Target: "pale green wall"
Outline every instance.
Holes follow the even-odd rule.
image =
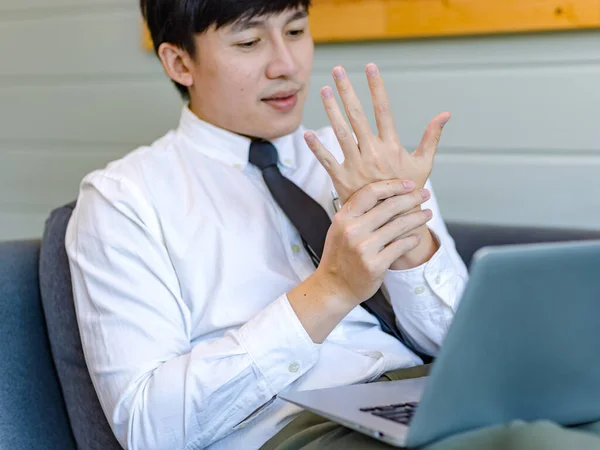
[[[455,115],[445,132],[433,179],[446,218],[455,220],[600,228],[600,31],[576,33],[320,46],[317,50],[313,83],[305,123],[312,128],[327,123],[318,98],[318,86],[328,82],[331,66],[343,63],[357,82],[362,98],[369,99],[362,74],[364,65],[373,59],[384,71],[404,144],[414,148],[429,118],[439,111],[448,109]],[[140,51],[137,0],[1,0],[0,5],[0,239],[39,236],[49,210],[76,197],[79,180],[90,171],[159,136],[177,123],[181,103],[154,56]]]

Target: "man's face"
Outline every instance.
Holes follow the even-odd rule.
[[[202,119],[214,125],[242,135],[272,140],[295,131],[300,124],[308,89],[314,54],[314,45],[309,31],[307,12],[302,9],[290,9],[280,14],[256,17],[218,29],[212,28],[196,37],[196,57],[192,70],[193,84],[190,88],[190,106],[193,112]]]

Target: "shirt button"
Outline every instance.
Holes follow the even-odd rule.
[[[236,169],[240,169],[242,168],[241,164],[239,164],[237,163],[232,166]]]
[[[422,286],[417,286],[419,287],[415,288],[415,294],[420,295],[424,293],[425,292],[425,288]]]
[[[291,248],[294,254],[296,254],[300,253],[300,247],[297,245],[295,244],[291,246]]]
[[[291,165],[292,162],[291,159],[286,159],[284,160],[285,164],[290,165]]]
[[[439,285],[441,282],[441,276],[438,275],[435,279],[435,283]]]
[[[292,363],[291,365],[290,363],[288,370],[292,373],[296,373],[299,369],[299,365],[296,363]]]

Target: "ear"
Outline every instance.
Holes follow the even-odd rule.
[[[158,54],[165,72],[172,80],[184,86],[189,87],[193,86],[193,77],[192,72],[193,64],[193,60],[186,51],[170,43],[162,43],[158,50]]]

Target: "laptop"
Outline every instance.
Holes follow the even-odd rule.
[[[444,343],[428,377],[405,380],[354,385],[343,387],[281,393],[278,397],[334,421],[397,447],[420,447],[457,433],[516,420],[531,421],[543,418],[567,426],[600,420],[600,241],[521,245],[482,248],[474,257],[470,278]]]

